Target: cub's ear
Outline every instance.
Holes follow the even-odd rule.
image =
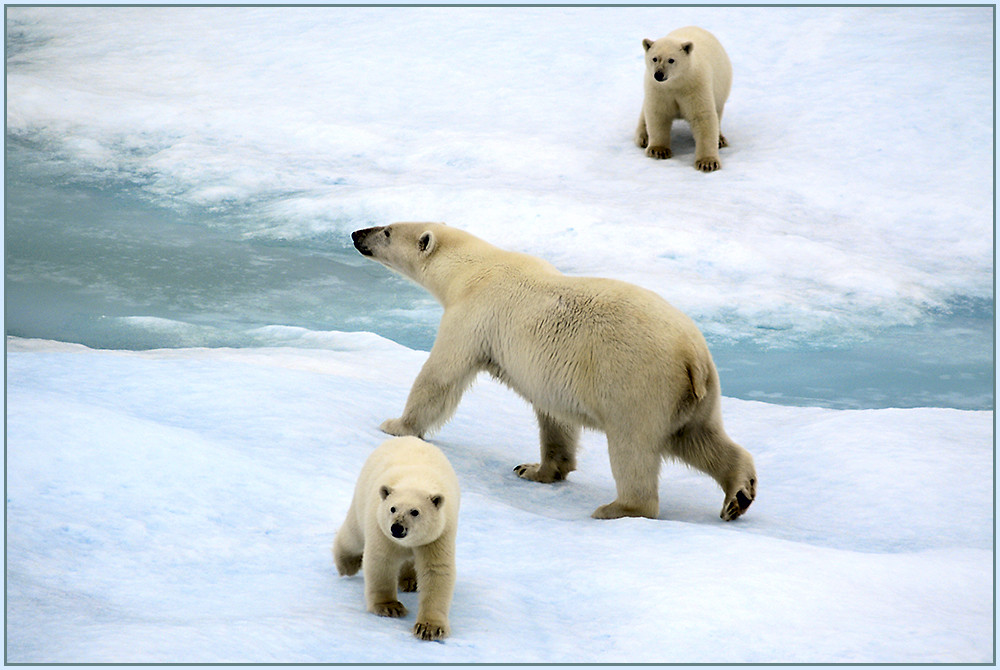
[[[692,42],[686,42],[682,44],[681,48],[686,54],[690,54],[692,51],[694,46]]]
[[[436,238],[432,231],[425,231],[418,240],[418,247],[420,251],[426,255],[431,253],[434,249],[436,245]]]
[[[444,501],[443,495],[438,494],[431,497],[430,499],[435,508],[440,508]]]
[[[384,500],[392,493],[392,489],[389,487],[384,485],[379,488],[379,494],[381,499]]]
[[[648,51],[653,44],[653,40],[647,39],[643,39],[642,42],[642,46],[643,44],[644,51]]]

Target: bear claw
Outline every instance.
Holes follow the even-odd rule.
[[[720,515],[723,520],[730,521],[735,519],[744,514],[755,499],[755,487],[756,483],[755,479],[750,479],[748,483],[734,494],[731,499],[727,499]]]
[[[388,602],[377,603],[372,606],[372,611],[375,615],[393,618],[404,617],[407,611],[404,605],[398,601],[390,601]]]
[[[543,483],[552,483],[566,478],[562,473],[556,471],[549,475],[542,474],[542,469],[541,464],[523,464],[516,466],[513,470],[520,478]]]
[[[430,641],[443,639],[448,636],[449,632],[446,624],[435,624],[428,622],[417,622],[413,628],[413,632],[414,636],[420,639]]]
[[[707,159],[697,159],[695,168],[703,172],[712,172],[721,169],[721,165],[718,159],[712,158]]]
[[[656,159],[668,159],[672,157],[672,151],[669,147],[655,146],[648,146],[646,149],[646,156]]]

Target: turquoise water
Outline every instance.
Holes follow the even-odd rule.
[[[349,230],[373,224],[369,221],[344,222],[343,231],[285,240],[250,238],[232,219],[234,212],[166,208],[149,203],[138,189],[118,183],[103,185],[74,183],[72,177],[30,162],[30,146],[8,139],[5,203],[5,318],[7,335],[75,342],[96,348],[129,349],[189,347],[281,346],[287,342],[262,326],[278,325],[314,331],[371,331],[415,349],[430,350],[442,308],[423,290],[358,255],[350,244]],[[994,406],[993,305],[985,300],[956,300],[947,308],[927,313],[919,323],[871,332],[833,331],[807,337],[789,333],[787,346],[775,346],[776,337],[749,328],[742,338],[709,339],[726,395],[783,404],[852,408],[935,406],[976,409]]]

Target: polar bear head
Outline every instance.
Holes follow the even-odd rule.
[[[471,270],[470,260],[481,254],[485,247],[483,242],[465,232],[440,223],[394,223],[386,226],[362,229],[351,233],[354,245],[360,253],[407,277],[428,290],[443,304],[448,305],[448,295],[460,282],[456,281],[463,273]]]
[[[362,255],[372,258],[393,270],[420,283],[423,276],[424,262],[433,255],[436,249],[441,228],[445,228],[444,224],[426,223],[396,223],[391,225],[357,230],[352,233],[352,239],[355,247]]]
[[[667,82],[680,77],[689,71],[691,63],[690,57],[694,48],[693,42],[687,41],[683,42],[668,38],[662,38],[655,41],[646,39],[642,42],[645,52],[645,59],[647,74],[657,82]]]
[[[379,527],[386,537],[398,544],[407,547],[415,547],[425,545],[438,539],[446,528],[447,516],[443,509],[445,499],[443,494],[414,489],[381,485],[378,492],[380,499],[377,510],[377,520]]]

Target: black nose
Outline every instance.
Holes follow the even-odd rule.
[[[397,539],[401,539],[405,537],[407,533],[407,529],[399,524],[392,524],[390,530],[393,537]]]
[[[365,241],[373,228],[366,228],[368,229],[363,229],[352,232],[352,239],[355,247],[362,255],[371,256],[372,252],[365,243]]]
[[[661,82],[665,80],[666,80],[666,74],[660,71],[656,71],[654,74],[654,79]]]

